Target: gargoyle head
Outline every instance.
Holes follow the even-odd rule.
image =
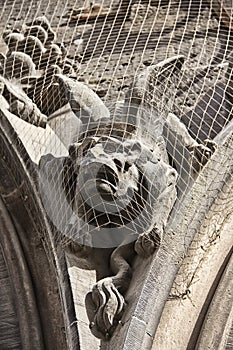
[[[73,176],[72,197],[72,206],[75,213],[85,224],[85,229],[88,227],[89,232],[92,236],[91,245],[102,247],[113,247],[123,243],[136,240],[138,236],[152,225],[156,220],[155,204],[159,199],[160,196],[170,185],[175,192],[176,173],[167,163],[159,146],[153,151],[146,147],[139,141],[132,139],[124,140],[109,136],[104,136],[96,137],[88,137],[82,142],[71,145],[69,149],[69,160],[71,165]]]

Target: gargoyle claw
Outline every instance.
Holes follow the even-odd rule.
[[[212,155],[216,149],[217,146],[215,142],[211,140],[207,139],[206,139],[203,144],[198,144],[189,148],[191,154],[193,158],[193,168],[198,171],[201,168],[205,165]]]
[[[104,339],[108,338],[115,328],[119,321],[124,308],[125,302],[123,297],[118,291],[114,285],[111,277],[99,281],[93,288],[91,292],[87,294],[86,299],[86,305],[88,316],[90,323],[90,327],[91,331],[95,336],[99,338]]]
[[[140,235],[135,243],[135,244],[134,248],[138,255],[142,256],[143,257],[148,257],[154,253],[156,251],[160,244],[161,238],[161,234],[159,229],[158,228],[154,228],[148,233],[144,233]]]
[[[205,139],[203,144],[210,150],[211,154],[212,155],[215,151],[217,147],[217,145],[215,141],[209,139]]]

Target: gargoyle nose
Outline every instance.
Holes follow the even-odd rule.
[[[115,196],[120,197],[124,196],[127,193],[128,189],[128,185],[122,181],[121,180],[118,184],[117,191],[116,189]]]

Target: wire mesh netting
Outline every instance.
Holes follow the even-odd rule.
[[[233,58],[233,5],[231,0],[188,1],[148,0],[104,0],[99,2],[66,0],[48,1],[8,0],[1,4],[0,75],[1,108],[16,130],[32,160],[38,165],[40,180],[39,188],[42,201],[49,218],[60,233],[59,241],[65,246],[73,242],[82,246],[102,248],[113,248],[136,240],[142,232],[155,230],[153,244],[158,244],[174,204],[173,216],[179,209],[179,204],[217,148],[225,142],[232,130]],[[217,173],[220,169],[216,169],[216,178],[220,183],[226,175]],[[161,217],[155,215],[163,208]],[[205,195],[213,199],[211,191]],[[229,172],[232,164],[229,159]]]
[[[15,121],[25,142],[37,161],[45,153],[65,155],[70,144],[78,142],[89,135],[93,137],[105,135],[139,139],[154,148],[168,113],[174,113],[186,126],[190,135],[196,142],[203,143],[207,139],[213,140],[229,122],[232,116],[232,63],[231,4],[226,2],[180,1],[129,1],[93,3],[71,2],[15,2],[11,4],[6,1],[2,9],[2,82],[4,99],[10,105],[5,107],[30,122],[44,127],[47,117],[50,128],[45,131],[28,128],[19,121]],[[175,134],[167,143],[171,163],[177,168],[180,176],[179,192],[184,192],[191,171],[186,163],[188,156],[179,144],[181,138]],[[84,91],[86,85],[103,100],[96,98],[91,113],[81,108],[78,94],[82,97],[91,90]],[[149,69],[165,59],[174,56],[184,63],[174,71],[176,62],[169,67],[158,73]],[[138,103],[133,107],[123,107],[134,103],[132,89],[138,80],[141,90],[138,94],[144,99],[143,112],[138,110]],[[62,74],[78,82],[80,91],[73,95],[71,83],[61,78]],[[21,89],[26,93],[28,98],[26,107],[16,94],[21,94]],[[150,83],[140,78],[145,70],[150,76]],[[56,212],[57,202],[52,200],[51,211]],[[106,219],[110,225],[114,217]],[[67,94],[72,94],[68,103]],[[31,107],[30,100],[34,103]]]

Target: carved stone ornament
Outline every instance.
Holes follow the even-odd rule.
[[[185,127],[175,115],[171,113],[174,96],[174,88],[177,83],[184,59],[181,55],[170,58],[149,67],[137,76],[126,96],[124,103],[118,111],[113,115],[99,97],[86,85],[66,76],[66,72],[73,69],[65,60],[64,49],[54,43],[55,35],[45,17],[41,17],[18,33],[12,32],[3,34],[9,50],[6,56],[2,56],[0,82],[2,95],[8,104],[9,110],[26,121],[44,127],[48,116],[61,107],[68,103],[81,124],[80,131],[76,141],[69,148],[69,156],[60,158],[49,155],[42,156],[40,164],[40,191],[43,204],[51,221],[64,238],[65,249],[76,256],[81,267],[95,269],[97,274],[97,282],[86,296],[86,307],[92,333],[98,338],[108,339],[120,321],[126,305],[124,296],[132,279],[134,258],[138,255],[146,258],[152,255],[159,247],[170,214],[177,197],[177,180],[181,173],[179,165],[175,160],[170,165],[171,151],[174,137],[180,143],[193,176],[207,162],[215,148],[215,144],[208,140],[204,146],[192,139]]]
[[[42,16],[35,19],[31,25],[24,25],[19,32],[18,28],[14,30],[6,30],[3,34],[3,38],[8,49],[5,55],[0,52],[0,87],[1,109],[7,109],[12,113],[27,122],[45,128],[47,121],[46,117],[67,103],[65,96],[60,95],[60,89],[55,79],[55,74],[63,73],[71,76],[75,76],[74,70],[72,65],[66,57],[66,51],[62,45],[55,44],[56,36],[49,23],[46,17]]]
[[[183,57],[177,56],[160,63],[141,75],[140,82],[136,81],[128,95],[117,117],[114,121],[110,113],[96,95],[85,86],[82,93],[82,85],[62,75],[56,76],[61,88],[65,93],[75,114],[82,122],[79,139],[69,147],[69,156],[58,159],[50,155],[42,157],[40,164],[42,200],[50,217],[66,239],[66,250],[75,255],[80,267],[95,269],[97,274],[97,282],[86,297],[86,308],[92,333],[100,339],[108,339],[120,321],[126,305],[124,297],[132,278],[132,267],[134,259],[137,255],[147,258],[153,254],[159,247],[168,218],[177,197],[177,172],[169,163],[164,130],[172,130],[179,139],[186,151],[193,175],[206,163],[216,145],[209,140],[207,147],[194,141],[176,116],[166,110],[159,114],[157,107],[153,108],[152,128],[150,141],[143,139],[143,129],[141,121],[150,117],[148,96],[152,88],[149,83],[153,78],[155,90],[157,84],[171,75],[176,76],[182,65]],[[63,212],[62,216],[55,213],[51,204],[51,198],[57,198],[62,204]],[[45,182],[53,172],[57,174],[49,184]]]

